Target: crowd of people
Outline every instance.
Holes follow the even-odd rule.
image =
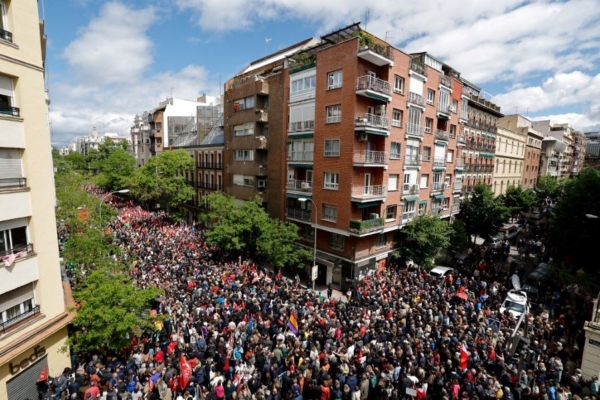
[[[590,317],[590,297],[554,282],[546,290],[559,295],[550,297],[540,296],[540,305],[521,324],[509,313],[499,313],[500,304],[511,287],[510,276],[519,269],[506,267],[506,258],[495,260],[473,251],[468,262],[440,280],[415,266],[389,264],[385,270],[374,272],[351,286],[347,298],[324,295],[283,276],[282,272],[268,270],[242,255],[229,255],[205,244],[203,228],[173,221],[163,212],[149,212],[130,201],[110,196],[101,197],[118,209],[118,217],[111,225],[111,232],[138,287],[159,286],[165,294],[155,301],[154,311],[166,318],[156,330],[132,339],[131,346],[119,353],[73,354],[73,367],[54,379],[46,394],[76,399],[251,400],[516,399],[597,399],[598,379],[584,380],[580,368],[584,338],[582,322]],[[518,335],[526,336],[531,341],[527,352],[513,352],[515,327]]]

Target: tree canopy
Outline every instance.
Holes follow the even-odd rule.
[[[494,194],[488,186],[482,183],[478,183],[470,195],[462,200],[459,215],[464,224],[469,237],[472,235],[477,235],[481,237],[486,237],[494,234],[509,217],[509,209],[504,205],[499,197],[494,197]]]
[[[403,228],[402,232],[406,240],[399,249],[397,255],[404,260],[411,260],[416,264],[425,268],[432,268],[434,265],[434,259],[442,249],[447,248],[450,244],[450,240],[451,228],[446,221],[441,220],[439,217],[426,214],[417,217],[411,221]]]
[[[459,254],[467,249],[468,243],[468,235],[465,226],[464,222],[458,219],[456,219],[450,224],[449,243],[448,249],[455,254]]]
[[[558,199],[562,190],[563,182],[558,180],[554,177],[550,176],[542,176],[538,179],[535,190],[537,197],[537,203],[541,205],[545,203],[546,198],[550,198],[555,203]]]
[[[515,217],[521,213],[527,212],[536,204],[537,200],[536,193],[531,189],[524,189],[520,186],[509,186],[504,194],[501,195],[500,198],[505,207],[509,210],[510,216]]]

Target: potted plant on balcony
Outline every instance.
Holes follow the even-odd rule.
[[[361,30],[357,30],[354,35],[359,38],[360,46],[360,51],[365,50],[372,47],[374,45],[375,41],[375,40],[374,36],[365,31]]]

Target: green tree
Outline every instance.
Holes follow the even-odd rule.
[[[295,242],[299,239],[298,232],[298,227],[294,224],[276,219],[270,218],[267,222],[263,224],[260,235],[257,241],[257,250],[262,254],[266,255],[266,259],[272,266],[283,267],[287,265],[295,265],[299,264],[309,257],[312,253],[298,246]]]
[[[482,183],[478,183],[471,194],[461,202],[460,209],[460,218],[464,223],[469,238],[473,235],[477,235],[481,237],[486,237],[494,234],[509,217],[509,209],[503,205],[501,199],[495,196],[488,186]]]
[[[75,352],[103,349],[118,351],[131,344],[131,337],[138,335],[143,331],[153,331],[155,318],[150,315],[149,311],[152,301],[162,294],[162,290],[156,288],[142,289],[137,289],[130,278],[125,274],[113,269],[98,269],[89,273],[85,278],[82,288],[77,289],[74,294],[75,298],[80,304],[73,322],[75,328],[69,338],[69,344]]]
[[[70,152],[70,153],[64,156],[63,159],[69,164],[71,168],[77,171],[84,171],[85,169],[85,156],[77,152]]]
[[[579,175],[565,183],[559,202],[555,203],[551,215],[551,222],[549,236],[549,246],[555,255],[554,259],[558,261],[568,261],[566,266],[571,268],[572,272],[580,268],[587,272],[597,272],[597,265],[595,261],[597,257],[596,248],[600,234],[600,199],[600,171],[589,167],[582,170]]]
[[[430,268],[434,267],[434,259],[442,249],[447,248],[450,243],[449,235],[451,230],[447,222],[442,220],[438,217],[425,214],[417,217],[407,224],[402,231],[405,241],[398,251],[398,255],[401,259],[410,260],[421,267]]]
[[[450,224],[449,245],[448,249],[455,254],[459,254],[467,248],[468,244],[468,235],[465,226],[464,222],[458,219],[456,219]]]
[[[518,186],[509,186],[504,194],[500,196],[502,202],[506,208],[508,208],[510,214],[513,218],[522,213],[529,211],[536,203],[536,193],[531,189],[524,190],[520,185]]]
[[[189,156],[185,150],[176,150],[174,151],[166,151],[154,157],[151,157],[146,164],[141,167],[134,170],[128,185],[128,187],[133,195],[141,201],[149,203],[158,203],[165,206],[168,210],[172,207],[176,206],[192,198],[194,193],[193,188],[188,184],[181,172],[192,169],[195,161]]]
[[[537,197],[537,204],[544,204],[545,200],[549,197],[555,202],[557,201],[562,189],[563,184],[562,181],[558,181],[555,177],[549,176],[540,176],[536,184],[535,190]]]
[[[131,155],[121,148],[117,148],[109,154],[107,158],[99,165],[99,174],[96,179],[96,181],[100,187],[110,192],[126,188],[133,173],[135,165],[135,158]]]

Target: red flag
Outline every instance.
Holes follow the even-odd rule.
[[[180,358],[180,372],[179,385],[182,390],[186,388],[192,373],[192,368],[183,355],[181,355]]]
[[[171,341],[167,347],[167,354],[173,353],[175,350],[177,346],[178,342],[176,341]]]
[[[460,369],[462,370],[466,370],[468,365],[468,362],[469,354],[467,350],[465,345],[463,344],[460,351]]]
[[[43,382],[48,380],[48,369],[47,365],[45,365],[42,370],[39,376],[38,381],[39,382]]]
[[[276,279],[278,281],[282,280],[282,276],[281,271],[280,269],[277,274]]]
[[[176,392],[178,388],[178,384],[179,378],[178,376],[174,376],[176,377],[171,378],[169,382],[169,386],[170,386],[173,392]]]

